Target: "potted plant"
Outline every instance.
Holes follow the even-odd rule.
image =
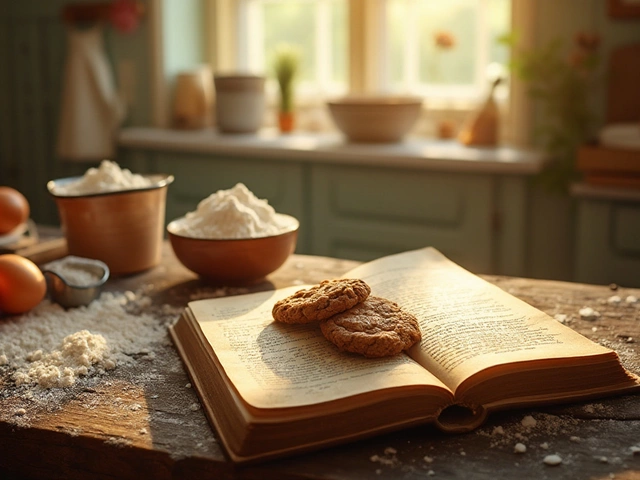
[[[278,119],[279,127],[281,132],[289,132],[293,130],[294,124],[294,81],[298,71],[299,65],[299,53],[297,49],[290,45],[282,45],[275,51],[274,69],[279,88],[280,96],[280,100],[278,114]]]
[[[566,192],[571,182],[579,178],[579,173],[575,168],[575,156],[580,145],[593,138],[598,119],[592,104],[592,99],[600,85],[598,70],[600,59],[598,48],[600,43],[599,34],[590,32],[579,32],[568,50],[563,47],[562,39],[555,39],[545,45],[529,50],[517,49],[510,68],[528,87],[528,93],[541,109],[535,138],[551,157],[551,162],[537,178],[552,191]],[[518,48],[516,35],[512,34],[501,38],[500,41],[514,49]]]

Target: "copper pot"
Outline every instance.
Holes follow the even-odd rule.
[[[154,181],[153,185],[145,188],[79,195],[58,195],[55,188],[78,180],[80,176],[49,181],[47,185],[48,191],[55,199],[62,228],[70,255],[100,260],[107,264],[113,276],[135,273],[152,268],[160,262],[163,238],[167,187],[175,178],[171,175],[144,175]]]

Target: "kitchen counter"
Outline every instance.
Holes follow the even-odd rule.
[[[120,146],[129,149],[143,149],[203,153],[271,159],[304,160],[355,165],[385,166],[451,172],[498,174],[517,174],[528,175],[538,173],[545,163],[545,156],[538,152],[505,146],[494,147],[466,147],[454,140],[435,140],[409,136],[403,142],[372,144],[346,142],[339,133],[315,133],[295,132],[291,134],[281,134],[277,129],[264,129],[255,134],[220,134],[215,129],[183,130],[136,127],[122,129],[117,140]]]

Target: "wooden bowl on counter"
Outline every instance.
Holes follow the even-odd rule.
[[[328,101],[327,105],[331,116],[338,129],[352,142],[381,143],[388,143],[399,142],[412,129],[419,117],[422,105],[422,99],[418,97],[385,95],[373,96],[356,96],[352,95]]]
[[[218,285],[251,285],[264,280],[267,275],[278,269],[295,250],[298,236],[299,222],[296,218],[283,214],[277,214],[281,224],[285,225],[279,234],[256,238],[222,239],[198,238],[185,236],[178,233],[180,224],[185,217],[174,220],[168,224],[167,229],[169,239],[174,253],[180,262],[187,268],[209,282]]]

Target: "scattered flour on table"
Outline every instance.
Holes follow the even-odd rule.
[[[103,160],[98,168],[89,168],[81,178],[75,181],[65,185],[58,185],[53,192],[58,195],[82,195],[132,189],[144,188],[153,185],[153,180],[138,174],[133,174],[130,170],[120,168],[117,163],[107,160]]]
[[[37,385],[46,389],[72,386],[79,377],[103,373],[120,365],[126,365],[135,363],[134,355],[152,355],[149,346],[154,342],[163,341],[166,337],[166,327],[149,313],[130,313],[125,307],[137,297],[131,292],[117,294],[106,292],[88,306],[66,310],[46,299],[33,310],[19,317],[10,318],[0,323],[0,365],[10,368],[10,378],[18,385]]]
[[[277,234],[290,224],[285,222],[283,218],[279,216],[267,200],[259,199],[242,183],[238,183],[233,188],[226,190],[219,190],[200,202],[195,211],[187,213],[181,221],[177,222],[174,233],[184,236],[196,238],[225,239],[256,238]]]
[[[525,415],[520,422],[503,426],[497,426],[490,429],[486,427],[481,428],[476,431],[477,435],[488,437],[492,448],[501,447],[509,447],[515,449],[516,453],[525,453],[521,451],[522,447],[515,447],[518,443],[523,445],[527,449],[536,438],[543,435],[547,437],[554,437],[558,435],[567,435],[579,422],[577,419],[569,417],[562,417],[550,414],[538,413],[535,418],[531,415]],[[540,442],[537,446],[543,449],[548,448],[548,442]]]

